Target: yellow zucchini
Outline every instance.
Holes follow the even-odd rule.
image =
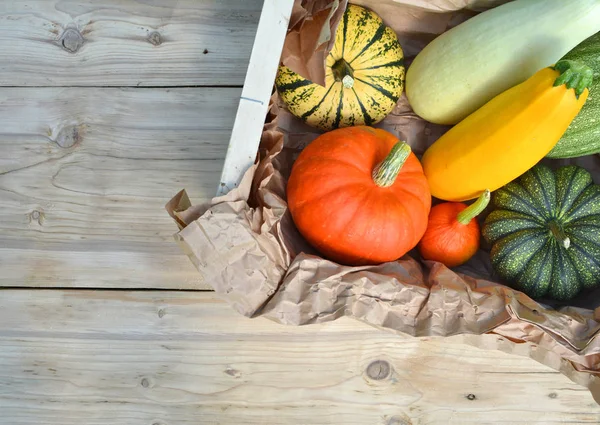
[[[588,96],[588,86],[592,83],[593,71],[588,67],[576,61],[559,61],[555,66],[542,69],[524,82],[500,94],[448,131],[425,152],[422,163],[433,196],[447,201],[462,201],[476,198],[486,189],[493,191],[503,186],[527,171],[543,158],[555,145],[582,107]]]

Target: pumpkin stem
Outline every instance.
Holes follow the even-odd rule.
[[[342,58],[335,62],[332,66],[332,70],[335,81],[342,82],[343,86],[348,89],[352,88],[354,83],[353,70],[349,64]]]
[[[389,187],[394,183],[401,169],[411,152],[411,148],[406,142],[398,141],[393,147],[385,159],[374,168],[372,176],[375,183],[376,184],[381,187]]]
[[[551,68],[560,72],[560,74],[554,82],[554,87],[566,84],[567,88],[569,89],[573,88],[575,91],[577,100],[581,94],[585,91],[585,89],[590,87],[593,81],[593,69],[578,61],[568,60],[560,60]]]
[[[478,199],[457,215],[457,220],[460,224],[467,225],[486,208],[490,200],[490,190],[486,189],[478,198]]]
[[[550,221],[548,225],[553,235],[558,242],[567,250],[570,246],[570,239],[565,233],[561,225],[555,221]]]

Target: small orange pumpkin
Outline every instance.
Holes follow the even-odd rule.
[[[419,161],[411,151],[409,145],[384,130],[365,126],[357,126],[334,130],[320,136],[305,148],[294,164],[287,187],[288,207],[297,228],[307,241],[327,258],[342,264],[353,265],[376,264],[398,259],[415,247],[424,234],[431,205],[431,197],[428,184]]]
[[[469,206],[463,203],[447,202],[436,205],[431,210],[428,225],[424,235],[418,246],[421,256],[426,260],[438,261],[449,267],[455,267],[465,263],[476,253],[480,245],[480,226],[474,218],[482,212],[488,204],[490,199],[490,191],[486,189],[477,200]]]

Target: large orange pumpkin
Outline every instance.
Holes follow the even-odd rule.
[[[376,264],[397,259],[416,246],[426,230],[431,203],[430,191],[420,163],[408,145],[386,131],[365,126],[357,126],[334,130],[320,136],[305,148],[294,164],[287,187],[288,205],[295,224],[307,241],[327,258],[342,264],[353,265]]]

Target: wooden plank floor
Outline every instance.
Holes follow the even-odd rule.
[[[451,340],[415,339],[384,332],[351,320],[297,328],[281,326],[266,320],[242,318],[210,292],[198,291],[209,288],[171,238],[176,229],[163,206],[182,187],[196,203],[208,200],[215,192],[234,119],[262,4],[262,0],[98,0],[52,0],[16,1],[0,0],[0,311],[0,424],[95,424],[160,425],[193,424],[375,424],[379,425],[496,424],[600,424],[600,408],[586,390],[562,375],[527,358],[476,349]]]
[[[261,0],[184,0],[170,1],[96,0],[92,1],[70,0],[43,0],[21,1],[1,0],[0,5],[0,86],[145,86],[242,85],[262,5]]]
[[[173,242],[173,233],[177,230],[164,208],[165,203],[182,188],[186,188],[194,200],[201,201],[215,195],[241,88],[86,88],[0,88],[0,191],[0,286],[174,288],[195,289],[205,287],[193,266]]]
[[[141,292],[107,291],[7,290],[2,293],[0,331],[0,421],[12,424],[121,424],[125,425],[180,424],[357,424],[405,425],[524,424],[598,424],[600,408],[585,390],[553,370],[522,357],[478,349],[446,341],[401,337],[349,319],[321,325],[290,328],[262,319],[249,319],[236,315],[210,292]]]
[[[28,2],[0,0],[0,205],[0,282],[1,286],[209,289],[172,240],[175,227],[163,208],[172,195],[185,187],[194,202],[203,202],[215,195],[262,6],[262,0],[96,1],[92,2],[44,0]]]

